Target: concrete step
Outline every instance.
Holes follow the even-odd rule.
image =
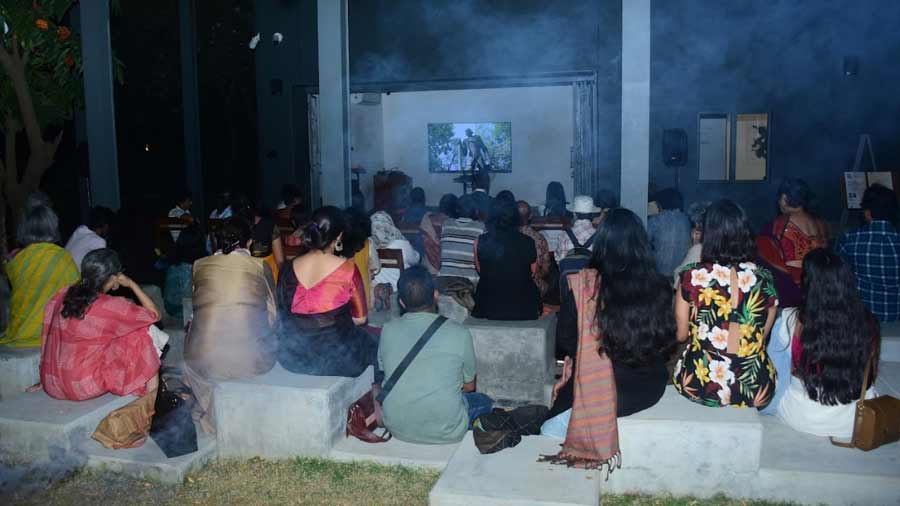
[[[410,467],[420,467],[441,470],[445,468],[459,446],[459,443],[446,445],[428,445],[414,444],[401,441],[395,438],[385,443],[374,444],[362,442],[354,437],[349,437],[341,440],[336,443],[329,456],[332,459],[342,461],[356,461],[373,462],[384,465],[400,465]]]
[[[217,456],[215,435],[206,434],[197,426],[198,442],[198,452],[168,459],[153,439],[149,437],[141,448],[112,450],[106,448],[93,440],[84,442],[83,449],[87,456],[87,466],[91,468],[102,469],[124,474],[138,478],[154,481],[179,484],[183,482],[187,474],[200,469]]]
[[[26,389],[39,381],[40,348],[13,348],[0,346],[0,401],[11,399],[24,393]]]
[[[220,382],[216,387],[214,405],[219,457],[251,458],[257,456],[273,459],[290,458],[296,456],[327,456],[336,442],[344,437],[347,411],[350,405],[371,388],[373,372],[371,367],[359,377],[353,378],[292,374],[277,364],[269,373],[249,379]]]
[[[900,322],[893,322],[891,323],[882,324],[881,331],[882,336],[881,353],[881,360],[888,362],[900,362]]]
[[[472,432],[468,432],[437,483],[429,494],[430,506],[469,506],[476,504],[483,506],[551,506],[576,505],[595,506],[599,504],[602,476],[599,470],[586,471],[537,461],[540,455],[557,454],[560,448],[559,441],[540,436],[524,437],[518,446],[490,455],[481,455],[474,444]],[[618,474],[616,470],[610,479],[615,479]]]
[[[99,422],[112,411],[131,402],[136,397],[130,396],[121,397],[108,394],[91,400],[75,402],[56,400],[41,392],[26,393],[0,403],[0,454],[14,461],[28,463],[48,459],[54,448],[65,452],[77,449],[80,443],[89,439]]]
[[[833,446],[828,439],[796,432],[774,417],[764,417],[764,434],[759,479],[746,492],[749,497],[835,506],[866,505],[900,505],[900,443],[895,443],[867,452]]]

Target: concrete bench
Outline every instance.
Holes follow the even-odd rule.
[[[373,372],[371,367],[358,378],[301,375],[290,373],[277,364],[269,373],[250,379],[221,382],[216,386],[214,402],[219,457],[251,458],[256,456],[273,459],[288,458],[296,456],[327,456],[336,442],[345,435],[346,416],[349,406],[371,388]]]
[[[678,495],[710,496],[721,492],[732,496],[736,480],[749,480],[756,476],[759,468],[763,434],[761,418],[756,409],[724,408],[703,407],[684,398],[670,385],[659,402],[649,409],[618,420],[620,447],[622,451],[623,465],[604,486],[604,490],[617,493],[634,492],[655,493],[666,492]]]
[[[486,394],[498,402],[511,401],[515,403],[549,404],[547,385],[554,384],[556,315],[532,321],[497,321],[469,318],[464,325],[472,332],[476,356],[478,391]]]
[[[0,401],[8,400],[24,393],[26,389],[39,381],[40,348],[13,348],[0,346]]]
[[[539,456],[557,454],[560,448],[560,442],[546,437],[536,436],[523,437],[521,443],[515,447],[491,455],[481,455],[474,444],[472,432],[468,432],[439,480],[430,493],[429,502],[430,506],[469,506],[475,504],[486,506],[500,505],[507,506],[546,506],[581,505],[594,506],[599,504],[602,479],[601,470],[586,471],[553,464],[536,462]],[[610,479],[619,477],[617,470]]]
[[[87,467],[115,472],[146,480],[178,484],[182,483],[188,474],[200,469],[217,456],[215,435],[206,434],[197,426],[198,444],[198,452],[168,459],[151,437],[139,448],[114,450],[105,448],[94,440],[90,440],[84,444],[83,449],[87,456]]]
[[[881,325],[881,352],[880,359],[885,362],[900,362],[900,322],[895,322],[891,323],[886,323]]]
[[[42,392],[26,393],[0,403],[0,453],[12,461],[27,463],[48,459],[51,453],[51,448],[67,451],[79,450],[83,442],[90,440],[90,436],[104,417],[112,411],[134,400],[134,396],[125,396],[121,397],[108,394],[91,400],[77,402],[56,400]]]
[[[444,469],[461,443],[442,445],[428,445],[408,443],[394,438],[386,443],[372,444],[363,442],[353,437],[340,439],[330,453],[329,457],[334,460],[372,462],[384,465],[400,465],[410,467],[421,467],[440,470]]]

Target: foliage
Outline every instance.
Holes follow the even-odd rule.
[[[453,158],[455,147],[453,141],[453,123],[437,123],[428,125],[429,168],[432,172],[449,170],[443,161],[449,157]]]

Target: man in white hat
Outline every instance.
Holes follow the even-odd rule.
[[[580,195],[573,198],[572,206],[568,206],[568,210],[574,214],[574,222],[571,229],[572,234],[579,244],[575,245],[568,234],[561,236],[557,244],[555,255],[557,262],[561,261],[567,254],[571,250],[576,247],[584,247],[588,249],[592,249],[592,240],[596,230],[593,224],[593,220],[604,211],[602,209],[595,207],[592,196]]]

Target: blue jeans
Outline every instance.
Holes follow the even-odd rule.
[[[774,323],[767,348],[767,353],[774,366],[777,375],[775,391],[769,405],[759,411],[761,415],[777,415],[780,407],[780,402],[790,383],[792,362],[792,352],[791,347],[795,318],[793,310],[785,310]]]
[[[493,400],[488,396],[482,393],[474,392],[465,393],[463,398],[469,417],[469,428],[479,416],[492,412]]]

